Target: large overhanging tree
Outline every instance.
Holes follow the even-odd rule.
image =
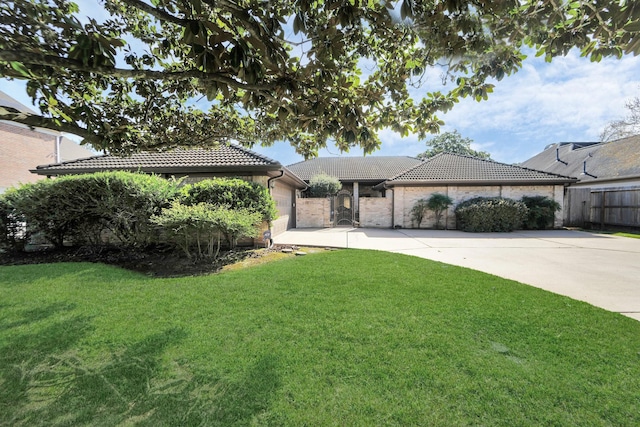
[[[286,139],[305,157],[312,156],[331,139],[342,150],[360,146],[367,153],[379,148],[378,130],[389,127],[401,134],[437,132],[442,123],[437,114],[451,109],[460,97],[486,98],[494,81],[518,70],[524,57],[521,50],[528,46],[550,59],[576,47],[592,59],[640,52],[640,6],[637,1],[489,0],[404,0],[400,1],[370,0],[104,0],[103,5],[111,17],[103,22],[87,18],[94,10],[82,10],[67,0],[4,0],[0,5],[0,72],[3,78],[27,79],[27,92],[41,109],[41,115],[31,115],[0,107],[0,119],[77,134],[95,148],[124,153],[141,149],[209,145],[228,140],[267,144]],[[435,67],[449,84],[438,88],[429,77]],[[421,85],[424,89],[413,100],[409,93]]]

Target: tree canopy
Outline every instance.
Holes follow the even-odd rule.
[[[473,142],[470,138],[462,137],[458,131],[454,130],[453,132],[445,132],[427,141],[426,144],[429,148],[424,152],[417,155],[418,158],[423,160],[434,156],[441,153],[450,153],[476,157],[483,159],[491,159],[490,154],[484,151],[477,151],[472,149],[471,145]]]
[[[600,136],[601,141],[606,142],[624,138],[629,136],[640,135],[640,96],[636,96],[625,104],[628,114],[623,118],[614,120],[607,125]]]
[[[0,5],[0,77],[27,80],[26,90],[40,110],[38,115],[21,113],[7,106],[0,108],[0,119],[77,134],[95,148],[124,153],[141,149],[162,149],[178,146],[206,146],[233,139],[248,145],[287,140],[305,157],[311,157],[331,139],[342,150],[360,146],[366,154],[380,147],[377,131],[389,127],[403,136],[413,131],[421,137],[438,131],[442,123],[437,114],[451,109],[460,97],[470,96],[482,101],[492,90],[493,82],[520,69],[527,46],[549,60],[576,47],[595,62],[604,57],[640,53],[640,4],[634,1],[470,0],[102,0],[109,17],[100,21],[91,7],[84,11],[68,0],[4,0]]]

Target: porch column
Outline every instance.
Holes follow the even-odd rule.
[[[355,218],[359,218],[359,183],[354,181],[353,186],[353,202],[354,208]]]

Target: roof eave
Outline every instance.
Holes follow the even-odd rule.
[[[171,173],[178,174],[201,173],[248,172],[264,172],[282,170],[281,164],[274,164],[272,165],[235,165],[213,166],[192,166],[150,167],[146,166],[134,167],[111,167],[89,168],[50,168],[46,167],[29,170],[31,173],[48,176],[75,174],[82,174],[109,171],[121,171],[166,174]]]
[[[478,186],[487,185],[491,185],[495,186],[500,185],[539,185],[543,184],[552,185],[563,185],[572,183],[577,181],[576,177],[566,179],[551,179],[529,180],[402,180],[386,181],[376,187],[383,185],[386,187],[401,186],[432,186],[459,185]]]

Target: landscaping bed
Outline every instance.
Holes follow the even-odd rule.
[[[170,277],[193,276],[220,272],[224,269],[236,269],[245,266],[260,264],[275,259],[293,256],[301,249],[294,246],[292,253],[287,253],[286,249],[291,249],[292,245],[275,245],[270,248],[239,248],[223,252],[215,259],[210,258],[190,259],[180,252],[166,247],[154,247],[143,250],[128,250],[112,247],[94,248],[82,247],[43,248],[26,252],[21,251],[0,253],[0,265],[22,265],[67,262],[93,262],[116,266],[155,277]],[[316,248],[302,248],[304,252],[316,252],[324,250]]]

